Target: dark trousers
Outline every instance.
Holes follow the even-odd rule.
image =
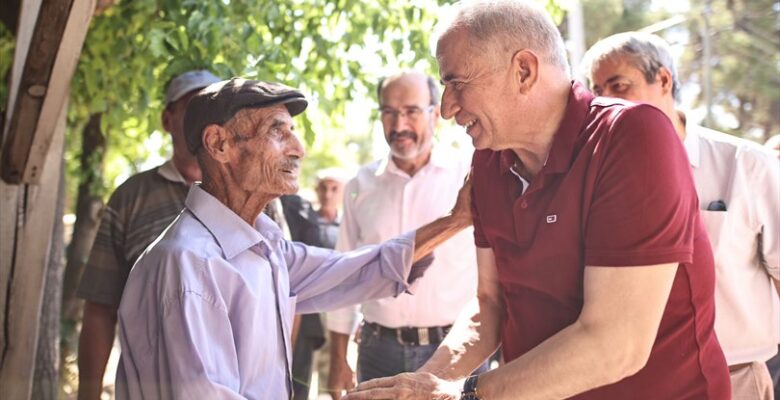
[[[430,358],[438,347],[440,343],[433,343],[425,345],[402,344],[393,336],[384,335],[364,324],[361,330],[360,343],[358,347],[357,378],[359,382],[382,377],[393,376],[401,373],[416,371]],[[476,373],[486,372],[488,368],[487,361],[477,369]]]
[[[324,331],[319,314],[306,314],[302,316],[297,340],[293,352],[292,371],[294,400],[304,400],[308,399],[311,381],[313,366],[313,353],[325,343]]]
[[[774,386],[774,392],[776,400],[780,400],[780,345],[778,348],[779,352],[774,357],[767,361],[767,366],[769,370]]]

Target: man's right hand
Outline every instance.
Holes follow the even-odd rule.
[[[470,226],[472,222],[471,208],[472,190],[472,183],[471,178],[472,172],[470,171],[464,179],[464,183],[459,191],[456,199],[456,203],[450,213],[454,217],[460,220],[466,220],[465,226]]]
[[[356,385],[356,377],[347,361],[347,352],[349,335],[344,334],[333,331],[330,331],[330,368],[327,389],[333,400],[340,400],[344,391],[353,389]]]
[[[333,400],[340,400],[345,391],[353,389],[356,385],[356,377],[351,368],[345,360],[335,360],[331,359],[328,383],[328,391]]]

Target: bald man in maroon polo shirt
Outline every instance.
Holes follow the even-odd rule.
[[[654,107],[592,96],[581,84],[571,84],[563,41],[545,11],[521,2],[499,0],[489,4],[465,3],[439,39],[436,53],[443,85],[442,115],[465,127],[474,144],[472,205],[479,272],[478,301],[460,318],[433,357],[418,372],[364,382],[348,398],[459,399],[729,399],[729,370],[714,332],[714,270],[712,252],[699,217],[698,202],[685,152],[668,118]],[[467,375],[501,344],[506,364],[477,377]]]

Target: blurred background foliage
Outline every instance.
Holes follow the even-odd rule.
[[[131,1],[103,0],[98,3],[71,88],[66,157],[67,177],[66,210],[74,212],[78,183],[89,180],[90,192],[104,198],[129,175],[157,164],[171,152],[168,135],[161,130],[160,115],[165,84],[175,75],[193,68],[208,68],[224,78],[233,76],[280,81],[301,88],[311,97],[312,107],[297,120],[307,146],[307,161],[303,166],[304,188],[318,169],[333,166],[355,167],[372,159],[377,152],[374,87],[381,76],[400,68],[416,67],[436,76],[435,61],[431,56],[431,35],[442,8],[452,1],[350,0],[294,0],[282,2],[259,0],[139,0]],[[696,86],[689,106],[702,106],[700,89],[702,64],[701,25],[705,9],[709,10],[713,57],[708,61],[713,69],[714,104],[717,111],[729,117],[714,121],[715,128],[761,140],[780,131],[780,31],[777,0],[696,0],[686,7],[684,22],[668,30],[676,33],[669,41],[682,46],[680,70],[682,81]],[[663,6],[672,0],[583,0],[586,47],[615,32],[640,29],[676,14]],[[0,76],[7,76],[12,62],[14,35],[0,24]],[[93,149],[84,146],[84,128],[90,120],[98,123],[105,144]],[[566,1],[542,0],[553,14],[566,38]],[[0,83],[0,106],[7,102],[7,82]],[[92,152],[88,166],[81,161],[83,152]]]

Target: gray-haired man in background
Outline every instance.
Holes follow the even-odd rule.
[[[679,137],[684,143],[692,169],[702,218],[713,248],[717,282],[715,295],[716,303],[715,329],[729,366],[733,399],[773,399],[772,383],[765,362],[775,354],[780,337],[780,308],[778,300],[780,272],[780,163],[758,144],[688,122],[685,115],[675,108],[680,85],[670,49],[667,43],[657,35],[629,32],[611,36],[595,44],[586,54],[583,68],[596,94],[650,104],[662,110],[672,121]]]

